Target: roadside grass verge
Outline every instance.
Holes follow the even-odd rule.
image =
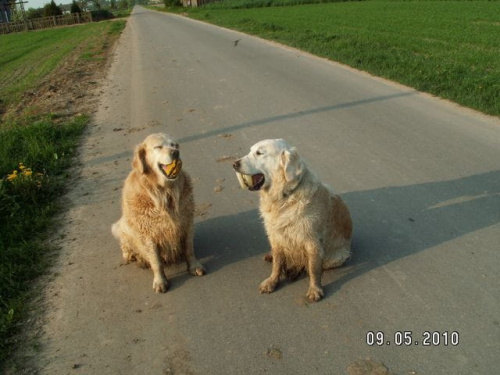
[[[241,9],[258,8],[269,7],[286,6],[290,6],[312,4],[340,2],[357,1],[366,1],[364,0],[224,0],[211,3],[205,5],[206,8],[217,9]]]
[[[119,34],[124,27],[125,21],[117,21],[113,22],[106,22],[92,23],[70,27],[65,27],[29,32],[0,35],[0,117],[8,107],[20,101],[25,92],[33,89],[69,55],[74,51],[75,47],[84,43],[87,47],[88,53],[93,56],[98,55],[108,46],[104,44],[108,38],[103,36]]]
[[[88,121],[88,116],[80,116],[67,123],[57,125],[50,116],[28,124],[19,124],[9,129],[0,130],[0,176],[7,176],[0,180],[0,343],[0,364],[11,348],[9,338],[16,333],[17,325],[23,316],[26,302],[32,292],[32,282],[41,275],[49,264],[51,250],[45,242],[46,238],[44,234],[51,223],[51,219],[58,207],[57,198],[63,193],[66,176],[65,171],[70,165],[81,134]]]
[[[293,6],[266,7],[246,9],[230,9],[236,5],[241,6],[242,0],[227,0],[222,2],[198,8],[185,8],[181,11],[191,17],[279,42],[415,88],[491,115],[500,115],[500,46],[498,42],[500,1],[365,1]]]
[[[122,18],[130,16],[132,9],[130,8],[128,9],[122,10],[118,10],[112,11],[113,16],[116,18]]]
[[[71,85],[73,79],[85,80],[91,74],[83,68],[96,69],[103,64],[110,46],[118,37],[125,25],[124,21],[93,23],[79,26],[0,36],[0,99],[5,112],[3,118],[0,112],[0,372],[20,342],[17,337],[29,309],[34,308],[28,303],[37,292],[33,287],[37,278],[45,273],[56,250],[48,242],[48,230],[54,222],[54,215],[60,208],[59,199],[65,190],[67,180],[81,136],[90,119],[89,115],[80,113],[75,115],[52,113],[53,104],[44,96],[36,116],[24,114],[30,112],[28,108],[21,113],[15,110],[23,100],[27,90],[39,92],[54,79]],[[79,64],[76,75],[71,72],[76,69],[73,64]],[[77,103],[77,98],[67,98]],[[82,80],[74,83],[80,85]]]

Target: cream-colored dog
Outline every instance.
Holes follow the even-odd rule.
[[[194,256],[193,239],[194,201],[190,176],[182,168],[178,143],[165,134],[159,133],[148,136],[141,144],[136,147],[132,164],[133,169],[125,181],[122,196],[122,218],[112,226],[112,233],[120,242],[123,255],[126,261],[137,261],[140,266],[151,267],[154,275],[153,290],[158,293],[167,291],[168,283],[163,267],[183,261],[187,263],[188,271],[194,275],[202,275],[206,272]]]
[[[260,190],[260,210],[271,246],[272,262],[272,275],[260,284],[260,293],[272,293],[276,287],[282,273],[293,279],[306,269],[310,278],[310,284],[306,297],[311,301],[319,301],[324,295],[320,280],[323,270],[339,267],[350,257],[351,251],[352,222],[348,208],[339,196],[333,193],[329,187],[321,183],[300,157],[295,147],[291,147],[282,139],[260,141],[252,146],[249,154],[238,160],[233,165],[241,186],[252,191]]]

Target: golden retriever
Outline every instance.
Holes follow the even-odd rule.
[[[260,141],[252,146],[249,154],[234,162],[233,167],[236,172],[241,187],[253,191],[260,191],[260,211],[270,243],[272,256],[265,259],[272,261],[272,275],[260,284],[260,293],[272,293],[277,286],[282,273],[293,279],[299,276],[303,269],[307,271],[310,279],[309,288],[306,296],[309,301],[319,301],[324,295],[321,283],[322,270],[340,267],[351,255],[352,222],[348,208],[339,196],[333,193],[329,187],[321,183],[299,155],[296,148],[290,146],[282,139]]]
[[[151,267],[154,276],[152,289],[159,294],[167,291],[168,283],[163,267],[183,261],[187,263],[188,270],[191,274],[200,276],[205,274],[205,270],[195,257],[193,248],[194,212],[194,204],[193,191],[190,177],[182,168],[178,143],[165,134],[160,133],[150,135],[136,147],[132,164],[132,170],[125,181],[122,196],[122,218],[112,226],[112,233],[119,240],[124,259],[128,262],[136,260],[140,266]]]

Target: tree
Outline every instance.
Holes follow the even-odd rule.
[[[23,21],[23,15],[18,5],[14,5],[11,9],[11,22],[18,22]]]
[[[80,14],[82,12],[80,7],[76,1],[77,0],[73,0],[73,1],[71,5],[70,13],[73,14],[78,13]]]
[[[119,0],[118,7],[118,9],[123,10],[125,10],[129,8],[129,4],[127,0]]]
[[[42,18],[44,15],[44,9],[42,8],[29,8],[26,13],[26,17],[27,19],[31,19]]]
[[[51,3],[45,5],[43,9],[44,18],[45,17],[46,17],[62,15],[62,11],[60,7],[56,5],[55,1],[53,0],[51,2]]]

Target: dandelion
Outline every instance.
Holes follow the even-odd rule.
[[[31,176],[32,174],[32,170],[29,168],[27,168],[22,171],[23,176]]]
[[[25,168],[26,170],[26,168],[22,162],[20,163],[19,164],[19,168],[22,172]]]
[[[7,180],[10,181],[11,181],[18,177],[18,171],[16,170],[15,169],[12,173],[7,176]]]

